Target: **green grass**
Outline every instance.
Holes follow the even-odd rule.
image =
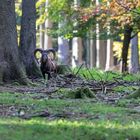
[[[51,95],[35,93],[30,94],[14,93],[0,93],[0,114],[2,113],[1,106],[6,107],[7,110],[15,106],[15,115],[4,116],[0,115],[0,140],[140,140],[140,113],[134,110],[133,111],[133,107],[140,106],[140,99],[121,99],[116,103],[112,105],[102,102],[96,100],[96,98],[85,97],[85,92],[86,91],[82,92],[83,98],[74,99],[73,95],[70,90],[62,89],[57,93],[54,93]],[[105,82],[110,81],[114,81],[114,77],[118,80],[133,81],[137,81],[140,79],[140,75],[133,75],[129,74],[123,75],[118,73],[110,72],[105,72],[95,69],[91,69],[81,68],[78,74],[84,78],[94,80],[103,81]],[[44,117],[32,117],[29,119],[21,119],[20,112],[23,108],[25,115],[32,115],[45,110],[49,112],[50,116]],[[133,86],[126,87],[122,86],[116,86],[113,90],[118,93],[129,93],[133,91],[139,87]],[[73,70],[75,74],[78,70],[77,68]],[[42,96],[41,99],[37,97]]]
[[[52,139],[61,140],[89,140],[119,140],[130,139],[134,140],[135,139],[139,139],[140,137],[139,128],[140,130],[140,123],[130,123],[126,125],[117,123],[116,122],[106,121],[107,122],[101,121],[90,122],[84,121],[82,122],[76,121],[60,120],[50,121],[43,119],[34,119],[25,121],[25,120],[22,121],[18,119],[1,119],[0,122],[0,135],[2,140],[30,140],[54,140]]]
[[[7,106],[18,106],[16,107],[28,106],[29,110],[27,112],[25,109],[25,113],[30,114],[47,109],[49,113],[53,115],[58,114],[62,114],[69,113],[70,115],[66,117],[38,117],[34,117],[28,120],[23,119],[16,117],[6,116],[8,117],[0,117],[0,140],[119,140],[126,140],[124,139],[132,140],[136,140],[140,139],[140,114],[132,111],[131,109],[126,108],[126,106],[114,106],[110,105],[100,102],[96,102],[95,99],[71,99],[67,98],[63,99],[50,99],[44,98],[40,99],[34,98],[40,95],[36,94],[31,94],[9,93],[0,93],[0,105]],[[126,98],[122,103],[127,102]]]
[[[115,78],[127,81],[139,81],[140,79],[140,74],[122,74],[118,72],[109,71],[105,72],[101,70],[95,68],[91,69],[83,68],[79,70],[79,69],[78,68],[74,68],[73,71],[73,73],[77,73],[78,69],[79,71],[78,74],[86,79],[97,80],[102,81],[100,80],[105,81],[113,81],[114,79]]]

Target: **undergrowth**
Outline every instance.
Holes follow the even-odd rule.
[[[98,99],[96,95],[99,94],[92,91],[87,87],[80,88],[72,89],[67,90],[62,88],[56,93],[49,94],[33,93],[12,93],[6,92],[0,93],[0,140],[140,140],[140,115],[139,110],[134,110],[136,106],[140,106],[140,99],[121,99],[121,98],[112,104],[108,104],[108,103]],[[135,75],[127,74],[125,75],[114,72],[105,72],[95,69],[91,69],[84,68],[80,69],[77,74],[78,69],[77,67],[73,72],[85,79],[88,80],[104,81],[104,82],[120,80],[134,82],[139,81],[140,77],[139,75]],[[123,85],[112,89],[115,91],[110,94],[134,92],[133,91],[139,87],[137,86],[133,86],[127,87]],[[43,110],[47,114],[40,115]],[[26,119],[22,116],[27,116],[32,116]],[[104,98],[107,95],[103,95]],[[39,116],[35,116],[36,113]],[[5,113],[2,112],[5,111]]]

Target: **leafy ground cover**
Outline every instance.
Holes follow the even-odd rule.
[[[103,72],[101,76],[93,74],[92,75],[100,79],[95,79],[92,83],[93,78],[85,78],[86,82],[89,81],[91,82],[89,88],[88,86],[84,87],[77,88],[72,84],[76,83],[76,78],[74,82],[70,85],[75,88],[70,88],[70,86],[62,87],[58,86],[59,90],[53,90],[53,92],[47,92],[52,90],[52,88],[57,87],[56,82],[52,87],[52,83],[46,87],[43,83],[35,83],[31,86],[27,86],[11,85],[0,86],[0,140],[67,140],[127,140],[140,140],[140,98],[134,99],[129,99],[123,98],[127,95],[130,94],[138,88],[138,79],[131,75],[121,78],[119,78],[123,76],[118,74],[118,76],[114,78],[113,73],[107,77],[113,77],[108,80]],[[102,88],[98,90],[93,90],[91,83],[97,84],[101,86],[102,80],[105,83],[109,82],[113,83],[117,79],[115,86],[118,82],[122,83],[122,86],[116,86],[106,92],[102,92]],[[80,75],[82,71],[80,71],[78,77],[84,74]],[[71,82],[74,79],[70,76]],[[97,71],[91,71],[92,74]],[[78,96],[72,96],[77,94],[78,92]],[[134,84],[132,86],[132,79]],[[99,71],[96,72],[100,73]]]

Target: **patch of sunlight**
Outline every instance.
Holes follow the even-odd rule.
[[[140,129],[140,122],[139,122],[135,123],[137,122],[132,122],[128,124],[125,125],[124,123],[124,125],[119,123],[113,123],[109,121],[108,121],[104,124],[105,128],[109,128],[113,129],[116,128],[121,130],[126,129]],[[104,125],[100,124],[98,125],[102,126]]]
[[[62,126],[71,127],[84,127],[95,128],[99,128],[103,127],[101,128],[112,129],[117,129],[121,130],[128,129],[133,129],[137,130],[140,129],[140,122],[133,122],[126,124],[121,124],[116,122],[106,121],[107,122],[103,121],[92,122],[90,121],[76,121],[60,120],[62,119],[58,120],[49,121],[47,120],[41,120],[37,119],[25,120],[16,119],[12,120],[8,119],[0,119],[0,125],[29,125],[36,125],[57,126],[57,127],[61,126],[64,127]]]

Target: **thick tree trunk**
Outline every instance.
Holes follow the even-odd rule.
[[[128,53],[129,46],[131,38],[132,28],[128,26],[125,26],[124,33],[123,47],[122,50],[122,72],[124,72],[128,71],[127,63]]]
[[[0,81],[1,83],[10,80],[16,80],[20,82],[21,83],[26,84],[27,80],[25,77],[25,73],[24,73],[23,69],[19,60],[18,50],[17,39],[16,24],[15,9],[15,5],[14,0],[0,0]]]
[[[35,61],[34,55],[33,53],[36,47],[36,10],[35,5],[36,1],[34,0],[23,0],[22,3],[22,14],[21,25],[20,42],[20,52],[21,60],[22,60],[24,65],[25,65],[27,75],[30,76],[38,76],[40,75],[39,70]]]
[[[137,73],[138,72],[140,67],[139,66],[139,55],[138,40],[138,35],[136,35],[131,41],[131,51],[130,66],[130,73]]]

